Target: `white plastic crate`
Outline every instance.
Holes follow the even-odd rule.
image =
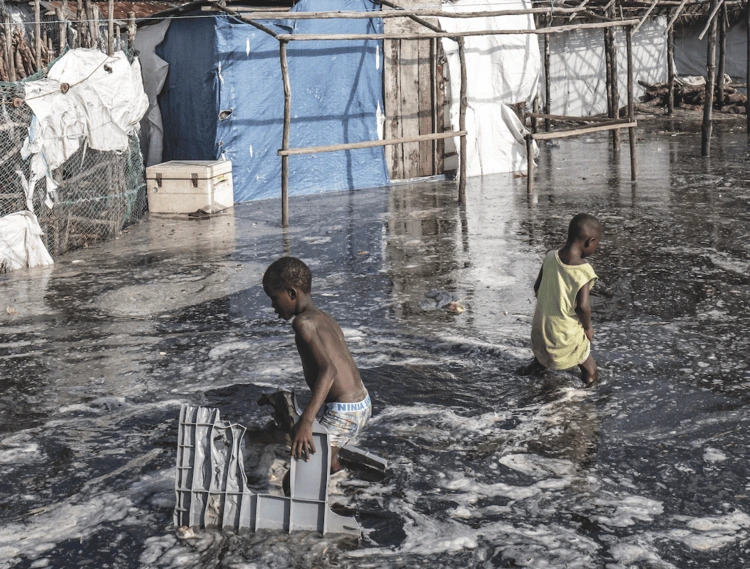
[[[149,211],[153,213],[191,213],[201,209],[212,213],[233,206],[232,161],[189,161],[171,161],[146,168],[148,203]]]

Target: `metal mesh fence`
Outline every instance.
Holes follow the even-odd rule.
[[[33,194],[33,208],[44,234],[45,245],[53,258],[75,249],[88,246],[118,235],[125,226],[140,220],[146,208],[146,193],[143,162],[137,136],[131,136],[128,150],[124,152],[102,152],[87,148],[85,144],[52,175],[58,185],[57,198],[52,208],[45,205],[46,185],[44,178],[37,182]],[[0,216],[26,210],[26,195],[25,186],[30,174],[30,159],[24,159],[21,153],[33,115],[32,110],[23,102],[24,90],[22,83],[0,83]],[[27,79],[32,80],[45,76],[47,70]]]

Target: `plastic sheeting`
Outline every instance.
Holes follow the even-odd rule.
[[[78,49],[67,52],[50,70],[47,78],[25,83],[25,102],[32,109],[34,116],[29,137],[23,151],[25,156],[31,156],[31,179],[25,182],[29,189],[27,193],[27,207],[31,210],[32,192],[36,181],[46,176],[48,196],[47,205],[52,206],[51,198],[56,188],[50,172],[60,166],[84,144],[101,151],[126,151],[129,146],[129,135],[138,129],[139,122],[148,108],[148,100],[143,88],[140,66],[137,59],[131,64],[123,52],[117,52],[112,58],[96,50]],[[63,92],[63,84],[68,86],[67,92]]]
[[[604,32],[600,29],[580,30],[559,34],[551,34],[545,37],[551,38],[550,50],[551,114],[577,116],[587,116],[607,112],[606,81],[606,72],[604,56]],[[645,90],[636,82],[640,80],[652,84],[666,81],[666,18],[662,16],[648,20],[633,37],[634,93],[636,100]],[[618,28],[616,32],[619,93],[621,105],[627,105],[627,68],[626,39],[623,31]]]
[[[701,42],[698,37],[705,23],[701,22],[700,26],[690,27],[675,27],[675,64],[676,72],[680,75],[693,75],[706,76],[707,43],[708,33]],[[727,36],[726,72],[735,83],[745,83],[747,72],[747,25],[743,20],[730,27]],[[717,49],[717,67],[718,65],[718,47]]]
[[[468,104],[466,117],[467,141],[467,176],[475,176],[526,169],[525,128],[507,104],[526,101],[530,104],[537,92],[541,66],[539,47],[536,34],[519,35],[502,35],[465,38],[466,61],[468,82],[467,89]],[[451,18],[440,18],[440,26],[448,32],[490,29],[534,29],[534,21],[530,15],[459,19]],[[443,45],[449,65],[451,100],[450,112],[452,129],[458,130],[459,121],[460,69],[457,42],[445,39]],[[459,0],[455,3],[443,4],[445,11],[469,11],[530,8],[530,3],[523,0],[498,4],[489,0]]]
[[[162,163],[163,139],[163,128],[161,112],[158,103],[158,95],[161,91],[166,81],[169,64],[156,54],[156,46],[163,41],[172,20],[166,19],[154,25],[140,28],[135,39],[135,47],[138,51],[142,68],[144,87],[149,103],[148,111],[141,122],[141,148],[146,166]]]
[[[53,261],[42,240],[43,233],[33,212],[29,211],[24,211],[0,217],[0,273],[23,268],[30,268],[53,264]]]
[[[236,202],[280,196],[280,158],[276,153],[281,146],[284,99],[279,60],[279,44],[274,38],[234,18],[221,16],[211,20],[175,19],[157,53],[171,65],[166,87],[159,98],[165,129],[164,160],[187,159],[232,159],[235,197]],[[382,41],[334,41],[290,42],[288,55],[292,97],[291,148],[378,140],[377,108],[382,108]],[[382,147],[290,157],[290,196],[387,185],[389,181]],[[382,33],[382,20],[348,20],[320,19],[263,23],[285,34]],[[292,11],[358,11],[375,10],[379,7],[368,0],[301,0]]]

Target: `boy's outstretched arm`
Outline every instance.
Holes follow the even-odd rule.
[[[291,433],[292,442],[291,447],[292,457],[301,458],[304,453],[305,460],[309,460],[309,454],[316,452],[313,439],[312,424],[319,410],[325,401],[336,376],[336,368],[328,356],[325,339],[321,337],[318,329],[313,323],[296,318],[293,323],[293,328],[298,337],[308,349],[314,359],[318,372],[311,398],[298,422],[294,426]]]
[[[538,291],[541,284],[542,278],[542,274],[543,268],[540,268],[540,270],[538,276],[534,285],[534,289],[535,297],[539,296],[538,295]]]
[[[591,308],[589,299],[590,283],[586,283],[579,291],[576,297],[576,304],[575,311],[583,326],[585,333],[590,342],[592,341],[594,336],[594,332],[591,321]]]

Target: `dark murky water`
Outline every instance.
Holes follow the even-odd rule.
[[[750,567],[750,471],[747,466],[750,392],[750,180],[746,134],[724,134],[715,141],[711,160],[700,160],[698,135],[643,134],[639,145],[640,181],[629,183],[627,145],[619,161],[610,161],[605,137],[571,140],[543,150],[534,199],[527,200],[524,180],[505,176],[469,180],[467,210],[456,207],[453,183],[435,183],[292,200],[292,228],[285,237],[277,227],[277,203],[240,205],[232,214],[203,222],[152,217],[115,242],[68,256],[52,268],[0,276],[0,567],[130,568],[397,567],[664,568]],[[311,534],[238,536],[209,531],[186,543],[177,539],[171,526],[177,413],[181,402],[221,407],[223,416],[250,426],[264,425],[269,415],[254,403],[264,390],[304,386],[290,328],[274,316],[258,283],[264,267],[287,249],[311,263],[316,301],[341,322],[375,403],[375,417],[358,444],[390,459],[391,469],[385,480],[370,483],[350,473],[333,484],[333,502],[356,514],[365,531],[361,543]],[[592,262],[601,278],[594,301],[595,353],[605,379],[592,393],[581,389],[576,374],[560,373],[534,379],[516,377],[512,371],[530,357],[528,340],[533,304],[532,285],[544,252],[561,245],[569,218],[580,210],[596,214],[606,225],[603,245]],[[248,441],[247,457],[249,480],[255,489],[276,490],[286,451]],[[461,293],[465,313],[421,312],[417,303],[432,288]]]

